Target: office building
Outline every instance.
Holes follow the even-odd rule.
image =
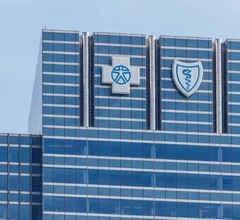
[[[1,163],[0,182],[0,219],[75,220],[164,219],[168,220],[223,219],[240,220],[240,47],[240,40],[234,39],[222,40],[202,37],[148,36],[141,34],[107,33],[96,32],[91,35],[87,32],[52,30],[44,29],[42,33],[30,112],[29,117],[29,135],[4,134],[0,136]]]

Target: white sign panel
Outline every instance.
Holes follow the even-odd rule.
[[[130,85],[140,85],[140,71],[138,67],[136,67],[130,66],[130,62],[129,57],[112,57],[112,65],[110,66],[102,66],[102,83],[105,84],[112,84],[112,93],[115,94],[130,94]]]

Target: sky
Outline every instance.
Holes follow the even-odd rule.
[[[76,30],[82,32],[87,31],[91,33],[95,31],[106,32],[114,32],[135,33],[160,36],[161,35],[196,36],[218,38],[225,40],[227,38],[240,38],[240,15],[239,11],[240,5],[240,0],[140,0],[0,0],[0,112],[0,133],[28,133],[28,117],[30,106],[38,52],[40,40],[41,30],[45,27],[49,29]]]

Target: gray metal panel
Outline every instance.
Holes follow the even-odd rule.
[[[216,129],[217,127],[216,132],[218,133],[222,133],[222,60],[221,62],[222,56],[221,57],[222,52],[221,50],[222,46],[222,42],[221,39],[216,39],[215,41],[216,59]]]
[[[155,61],[155,41],[156,37],[152,35],[150,36],[149,37],[149,61],[150,79],[150,128],[151,130],[155,130],[156,128],[156,116],[155,118],[156,112],[156,99],[155,82],[155,74],[156,70]]]
[[[87,32],[83,32],[82,37],[83,41],[83,126],[85,127],[89,127],[89,41],[88,43],[89,33]]]

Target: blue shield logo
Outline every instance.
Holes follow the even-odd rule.
[[[177,87],[186,97],[190,97],[192,94],[196,92],[200,85],[202,81],[203,73],[203,69],[202,65],[200,61],[192,63],[186,63],[175,60],[174,61],[172,68],[172,72],[174,81]]]

